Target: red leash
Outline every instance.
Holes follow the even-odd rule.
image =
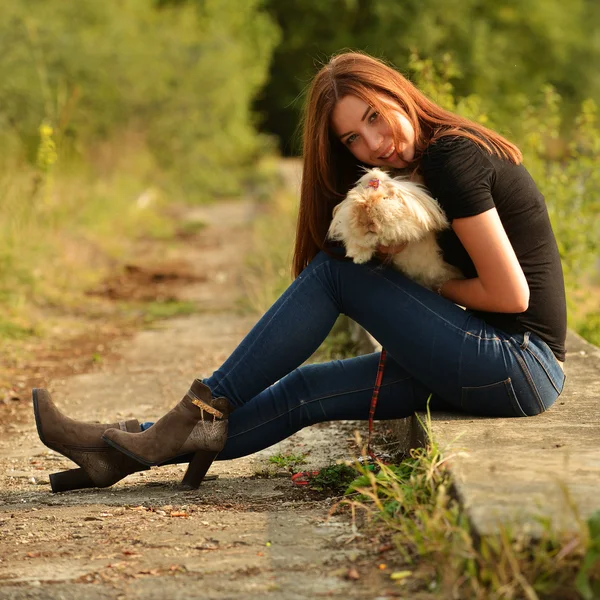
[[[376,409],[379,393],[384,371],[386,356],[386,351],[382,348],[378,365],[378,369],[372,396],[369,413],[367,452],[373,461],[378,461],[371,449],[371,441],[374,417]],[[292,482],[296,485],[308,485],[310,478],[319,474],[319,471],[313,471],[311,472],[299,472],[292,475]]]
[[[373,426],[373,422],[380,388],[383,376],[386,357],[386,351],[382,348],[379,361],[377,374],[372,396],[369,414],[368,436],[367,449],[368,455],[375,461],[377,460],[371,449],[371,441]]]

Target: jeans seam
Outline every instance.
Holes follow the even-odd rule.
[[[467,331],[463,331],[463,333],[472,337],[474,337],[483,341],[502,341],[500,338],[496,336],[492,337],[483,337],[472,333]]]
[[[373,386],[368,386],[370,387],[340,391],[315,398],[308,401],[302,401],[293,408],[281,413],[270,419],[262,422],[256,426],[238,433],[228,438],[231,439],[255,430],[277,419],[294,411],[303,406],[316,402],[320,402],[326,399],[347,394],[347,393],[362,392],[369,390],[373,390]],[[405,380],[412,379],[412,377],[404,377],[382,385],[381,389],[385,388]]]
[[[559,389],[555,382],[553,377],[545,366],[533,352],[527,348],[525,349],[529,354],[543,370],[554,388],[559,395],[561,394],[562,390]],[[564,384],[564,378],[563,382]],[[564,377],[564,373],[563,376]]]
[[[545,412],[546,408],[543,403],[540,396],[532,376],[522,356],[512,348],[510,340],[506,340],[505,342],[508,346],[509,349],[515,357],[525,377],[528,382],[533,393],[539,408],[541,412]]]

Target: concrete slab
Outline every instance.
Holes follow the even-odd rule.
[[[523,528],[535,535],[540,529],[540,519],[550,520],[552,529],[563,532],[578,529],[578,520],[587,518],[600,508],[600,350],[573,332],[569,332],[567,340],[567,357],[565,365],[567,380],[563,393],[551,410],[537,417],[520,419],[492,419],[440,413],[432,415],[432,434],[448,453],[461,452],[451,462],[451,471],[461,503],[476,530],[483,535],[497,532],[500,524]],[[418,421],[413,419],[413,433],[418,433]]]

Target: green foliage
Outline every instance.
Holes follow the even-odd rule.
[[[252,99],[265,80],[272,49],[277,40],[277,31],[257,0],[213,0],[158,8],[144,0],[125,0],[116,4],[81,0],[23,0],[0,5],[0,125],[20,142],[21,153],[34,164],[37,151],[46,152],[46,143],[39,144],[38,125],[43,122],[54,128],[59,154],[83,156],[95,141],[112,137],[124,127],[135,125],[146,136],[159,166],[170,174],[173,188],[183,189],[201,199],[240,192],[240,181],[264,144],[256,134],[250,109]]]
[[[592,581],[593,569],[597,574],[600,567],[600,511],[596,511],[587,521],[587,528],[588,538],[586,551],[584,555],[580,569],[575,581],[577,590],[581,595],[584,600],[592,600],[600,595],[600,577],[594,577],[595,581]]]
[[[64,294],[76,294],[99,278],[99,266],[109,258],[120,260],[130,237],[149,235],[163,238],[174,234],[173,219],[161,213],[166,203],[184,197],[188,203],[243,193],[255,176],[257,158],[271,143],[256,132],[250,103],[265,80],[272,49],[278,38],[277,30],[258,0],[204,0],[196,2],[149,2],[145,0],[123,0],[117,3],[88,0],[18,0],[0,5],[0,304],[13,333],[28,331],[27,306],[64,303]],[[156,305],[147,315],[151,319],[181,312],[182,307]]]
[[[328,336],[314,354],[313,359],[316,362],[323,362],[333,360],[341,360],[345,358],[353,357],[360,353],[360,343],[352,336],[352,321],[344,315],[340,315],[337,320]]]
[[[269,463],[273,464],[281,468],[290,468],[292,469],[298,466],[302,465],[306,463],[306,454],[302,453],[289,453],[285,454],[279,453],[269,457]]]
[[[594,598],[599,583],[600,531],[598,514],[592,516],[579,531],[562,538],[556,535],[546,520],[536,540],[503,527],[498,534],[480,537],[472,529],[456,498],[452,493],[452,483],[446,464],[458,455],[439,447],[432,435],[430,413],[422,424],[428,440],[427,447],[413,450],[410,458],[399,465],[376,464],[374,470],[357,463],[356,469],[361,475],[349,485],[349,495],[342,501],[342,505],[349,505],[353,510],[362,509],[392,537],[399,556],[411,570],[400,571],[391,577],[410,587],[410,593],[425,590],[439,592],[433,597],[448,598],[495,598],[499,599],[576,598],[575,587],[585,600]]]
[[[584,315],[584,317],[578,325],[577,329],[579,334],[581,335],[591,343],[599,347],[600,347],[600,311],[594,311]]]
[[[177,316],[182,316],[192,314],[198,311],[198,306],[195,302],[170,300],[171,301],[159,301],[144,303],[143,307],[144,317],[144,321],[148,323]]]
[[[309,483],[310,489],[317,491],[334,495],[339,495],[343,494],[357,477],[357,471],[355,467],[342,463],[341,464],[331,465],[319,470],[317,474],[309,477]]]
[[[0,338],[18,340],[26,339],[36,334],[36,329],[30,326],[23,326],[11,321],[6,321],[2,318],[0,318]]]
[[[600,74],[594,66],[600,62],[600,38],[597,25],[600,19],[600,4],[593,0],[575,0],[567,3],[560,0],[504,0],[498,3],[487,0],[406,0],[399,2],[384,0],[287,0],[268,0],[265,5],[282,30],[282,41],[275,51],[269,82],[257,106],[265,115],[265,129],[281,136],[283,150],[291,154],[299,149],[292,141],[302,106],[302,93],[321,62],[325,62],[330,55],[346,48],[361,50],[386,59],[403,71],[409,72],[409,55],[414,51],[437,65],[443,63],[445,54],[451,53],[464,77],[455,82],[458,95],[479,94],[493,104],[493,114],[511,119],[518,109],[520,96],[533,97],[545,83],[553,84],[565,99],[568,111],[588,97],[600,97]]]

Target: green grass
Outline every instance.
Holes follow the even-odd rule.
[[[196,235],[202,231],[207,227],[207,223],[203,221],[199,220],[187,220],[189,221],[184,221],[178,226],[177,231],[178,234],[184,236],[192,236]]]
[[[309,488],[312,490],[325,493],[332,496],[338,496],[353,491],[353,482],[357,480],[358,470],[352,465],[341,463],[340,464],[332,465],[320,469],[317,474],[309,478]]]
[[[472,529],[452,491],[452,482],[446,465],[453,455],[449,448],[441,449],[432,436],[430,415],[428,413],[424,426],[429,441],[426,447],[413,450],[409,459],[398,465],[377,464],[374,471],[356,462],[355,469],[361,473],[348,487],[343,504],[364,512],[373,524],[391,535],[399,558],[405,569],[397,584],[406,587],[407,595],[416,598],[418,593],[435,591],[436,598],[530,600],[567,600],[580,598],[591,600],[600,597],[600,511],[581,524],[580,531],[564,536],[555,533],[549,522],[540,521],[543,526],[541,535],[533,539],[517,531],[502,528],[499,535],[480,537]]]
[[[600,311],[594,311],[585,315],[585,318],[582,323],[578,326],[577,331],[580,335],[596,346],[600,347]]]
[[[38,328],[31,326],[23,326],[9,320],[0,319],[0,339],[23,340],[30,338],[38,333]]]
[[[189,315],[198,312],[198,303],[187,301],[157,301],[145,303],[140,307],[143,314],[143,319],[145,323],[151,323],[158,320],[167,319],[172,317]]]
[[[269,457],[269,463],[273,464],[280,468],[293,469],[306,463],[306,454],[302,453],[279,453]]]

